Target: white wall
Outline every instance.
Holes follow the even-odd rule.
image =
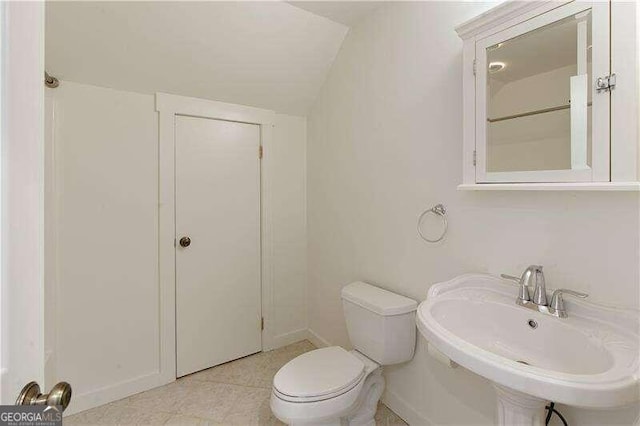
[[[277,347],[306,338],[307,322],[307,261],[306,252],[307,248],[306,231],[306,151],[307,129],[306,118],[280,114],[276,114],[274,142],[270,149],[272,171],[271,182],[271,204],[274,208],[272,217],[274,265],[274,299],[276,303],[274,310],[274,336]]]
[[[57,89],[49,91],[54,100],[54,170],[52,178],[54,187],[53,205],[55,234],[54,253],[48,252],[46,256],[56,256],[55,271],[47,271],[47,284],[55,286],[55,331],[55,349],[55,377],[70,382],[74,389],[74,411],[105,402],[105,392],[110,394],[118,390],[135,391],[148,386],[139,382],[153,378],[159,372],[159,302],[157,253],[158,241],[158,120],[153,96],[100,88],[64,81]]]
[[[54,104],[54,132],[53,203],[55,234],[46,259],[56,259],[47,276],[47,285],[56,295],[54,316],[47,332],[56,334],[51,340],[56,380],[68,380],[74,388],[74,399],[68,412],[86,409],[160,384],[159,363],[158,203],[158,119],[153,96],[63,81],[59,88],[47,91]],[[285,344],[304,335],[306,330],[305,181],[306,120],[300,117],[277,115],[272,161],[274,173],[270,180],[271,186],[274,247],[274,302],[276,344]]]
[[[387,4],[353,28],[348,35],[309,118],[308,171],[308,210],[309,324],[311,331],[332,344],[349,345],[340,302],[340,287],[353,280],[364,280],[423,301],[430,285],[469,271],[519,274],[528,264],[544,264],[549,287],[565,287],[590,292],[592,301],[639,307],[639,197],[636,193],[458,192],[455,187],[461,182],[462,136],[462,43],[453,31],[454,26],[487,9],[487,4],[454,2],[406,2]],[[495,394],[487,381],[461,368],[452,371],[425,355],[424,338],[420,337],[415,359],[406,365],[386,368],[388,404],[413,424],[494,424]],[[416,219],[422,210],[442,201],[447,208],[450,226],[446,240],[440,244],[426,244],[415,234]],[[559,407],[573,425],[631,424],[639,412],[637,407],[609,412],[597,412]]]

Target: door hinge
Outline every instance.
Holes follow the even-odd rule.
[[[474,77],[476,75],[477,65],[477,61],[475,58],[473,61],[473,73]]]
[[[612,74],[607,76],[597,78],[596,83],[596,88],[597,92],[607,91],[611,91],[611,89],[615,88],[616,84],[616,74]]]
[[[263,147],[261,144],[259,147],[259,153],[258,151],[259,157],[259,159],[262,159],[263,157]]]
[[[473,165],[476,166],[477,162],[477,152],[475,149],[473,152]]]
[[[261,330],[264,330],[264,319],[262,316],[261,321]]]

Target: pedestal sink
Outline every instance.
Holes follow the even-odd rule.
[[[458,364],[492,381],[498,397],[498,425],[544,425],[544,405],[549,401],[576,406],[594,408],[609,408],[626,405],[639,401],[639,334],[640,316],[637,311],[617,309],[580,301],[566,301],[568,318],[558,318],[516,305],[517,287],[499,278],[482,274],[468,274],[431,287],[426,300],[419,305],[416,319],[418,328],[428,342]]]

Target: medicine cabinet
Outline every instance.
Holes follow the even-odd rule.
[[[605,1],[539,2],[523,2],[513,1],[499,6],[456,29],[463,40],[464,142],[464,182],[461,189],[638,189],[638,118],[626,113],[613,120],[618,107],[638,108],[637,63],[629,64],[627,58],[620,62],[621,77],[615,71],[612,52],[613,38],[622,34],[622,27],[613,32],[612,25],[622,25],[635,34],[638,23],[612,20],[613,4]],[[622,47],[615,51],[615,58],[626,53],[637,59],[634,42],[621,40]],[[612,126],[634,126],[633,134],[619,134]],[[611,156],[620,150],[636,157],[632,161]],[[635,96],[617,95],[635,88]]]

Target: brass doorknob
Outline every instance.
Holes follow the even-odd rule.
[[[185,247],[186,247],[190,246],[191,242],[191,240],[189,237],[185,236],[186,237],[182,237],[179,241],[180,246]]]
[[[16,405],[37,405],[62,406],[63,411],[67,408],[70,402],[72,394],[72,389],[70,384],[65,382],[61,382],[55,385],[48,394],[41,394],[40,386],[35,382],[29,382],[22,390],[16,401]]]

